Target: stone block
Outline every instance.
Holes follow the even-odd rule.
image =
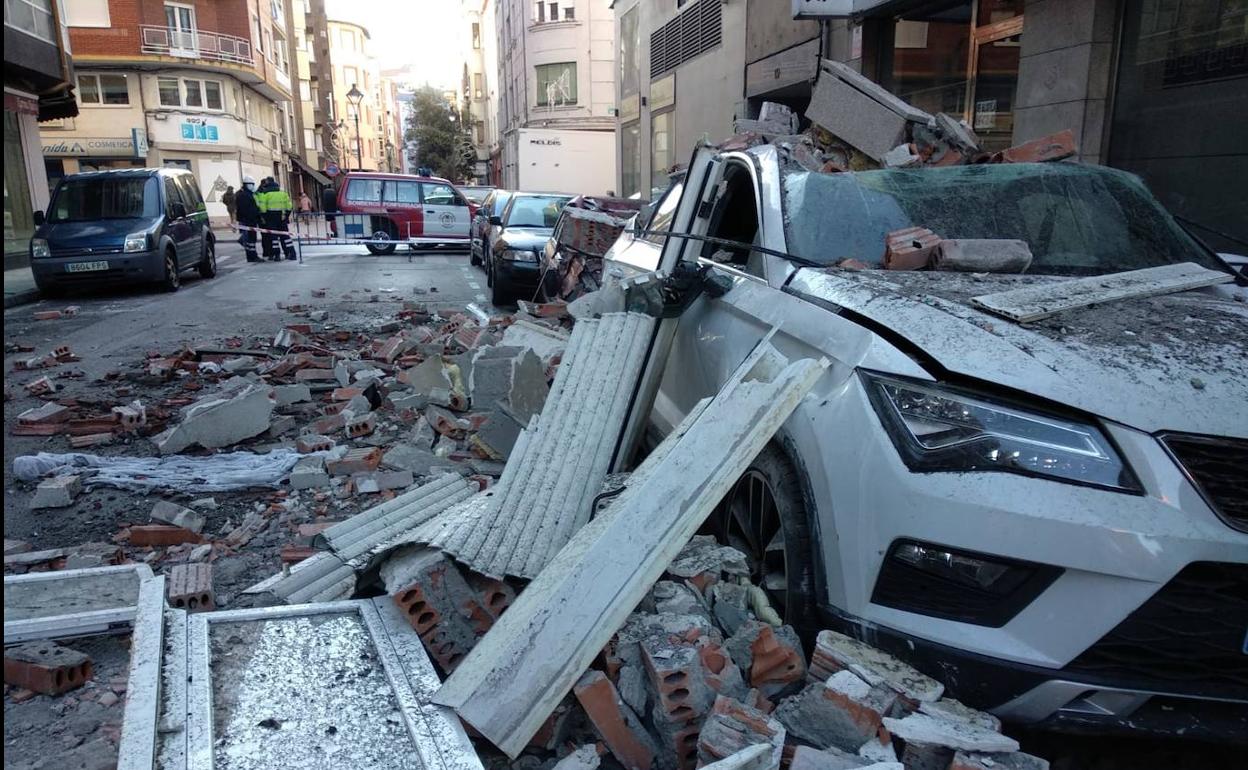
[[[810,674],[812,681],[823,681],[840,670],[848,670],[872,686],[884,685],[894,690],[916,707],[920,703],[937,701],[943,693],[943,685],[887,653],[834,631],[824,630],[818,634],[811,659]]]
[[[887,687],[873,687],[848,671],[842,671],[832,676],[826,683],[809,684],[801,693],[783,700],[775,711],[776,716],[791,734],[818,748],[834,747],[846,751],[855,752],[864,744],[876,737],[882,723],[896,701],[897,694]]]
[[[290,487],[294,490],[325,487],[330,486],[330,477],[326,471],[324,458],[320,456],[308,456],[300,459],[291,470],[290,479]]]
[[[430,451],[410,444],[402,443],[393,446],[384,453],[381,464],[392,469],[407,471],[415,475],[422,476],[428,475],[431,467],[441,460]]]
[[[206,521],[205,517],[197,512],[168,501],[161,500],[154,505],[151,514],[152,520],[158,522],[184,528],[196,533],[201,533]]]
[[[93,674],[92,661],[84,653],[64,647],[50,641],[39,641],[6,648],[4,652],[4,681],[6,685],[23,688],[47,695],[56,695],[82,686]]]
[[[311,401],[312,399],[311,391],[308,385],[300,383],[299,384],[283,385],[278,385],[274,387],[274,391],[275,403],[277,407],[281,407],[288,406],[295,403]]]
[[[172,607],[190,612],[215,610],[215,597],[212,578],[212,566],[206,563],[176,564],[168,571],[167,592],[168,603]]]
[[[229,446],[268,430],[274,405],[269,387],[242,379],[229,384],[218,393],[206,396],[185,409],[179,424],[164,431],[152,439],[162,455],[177,453],[196,445],[209,449]]]
[[[612,682],[601,671],[591,670],[584,675],[574,687],[574,692],[582,707],[611,752],[626,770],[650,770],[657,752],[657,746],[638,717],[628,705],[624,703]]]
[[[42,480],[37,486],[34,494],[29,505],[31,509],[54,508],[65,507],[72,505],[75,499],[82,491],[82,485],[79,477],[75,475],[61,475]]]

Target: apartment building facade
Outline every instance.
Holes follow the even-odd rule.
[[[485,22],[486,16],[492,10],[489,0],[461,0],[461,13],[464,26],[462,58],[464,63],[461,87],[462,92],[460,110],[472,140],[475,162],[473,170],[476,182],[484,184],[489,180],[490,138],[487,123],[489,119],[489,81],[493,81],[493,76],[487,66],[487,49],[491,47]]]
[[[332,126],[330,136],[331,158],[344,170],[390,171],[398,168],[399,143],[393,129],[387,129],[387,122],[394,124],[397,119],[397,93],[390,80],[383,82],[378,63],[371,51],[371,40],[367,27],[342,19],[328,19],[327,26],[329,56],[332,66],[331,113],[329,117]],[[353,89],[360,97],[352,99]]]
[[[283,0],[196,0],[192,2],[161,2],[157,0],[64,0],[65,21],[77,63],[75,77],[79,115],[41,126],[42,153],[50,182],[61,175],[86,170],[168,165],[186,168],[197,174],[212,220],[224,223],[227,213],[220,199],[228,186],[240,187],[242,176],[274,177],[287,184],[286,153],[291,141],[291,70],[286,9]]]
[[[330,65],[324,0],[290,0],[287,9],[287,25],[289,29],[289,60],[292,64],[293,130],[289,156],[291,163],[291,194],[306,193],[318,206],[323,188],[332,184],[332,180],[324,173],[324,127],[327,104],[320,98],[322,83],[327,82]]]
[[[1239,137],[1248,108],[1248,5],[1217,0],[1176,3],[1163,0],[865,0],[795,3],[791,0],[617,0],[614,9],[620,46],[616,63],[619,118],[617,178],[621,193],[647,193],[651,185],[663,185],[672,166],[687,162],[698,138],[718,140],[730,135],[734,118],[756,116],[763,101],[777,101],[804,112],[821,57],[845,62],[926,111],[949,113],[971,124],[988,148],[1009,146],[1066,129],[1073,130],[1083,162],[1104,163],[1140,174],[1163,202],[1215,248],[1248,252],[1248,220],[1243,216],[1237,184],[1248,172],[1248,152]],[[797,5],[808,12],[805,18],[793,18]]]
[[[45,209],[48,203],[49,186],[42,158],[39,121],[72,120],[79,111],[72,91],[74,83],[69,40],[60,6],[53,0],[10,0],[5,4],[4,25],[4,243],[5,269],[22,267],[29,263],[28,244],[34,230],[34,211]]]
[[[615,59],[615,28],[610,0],[559,0],[555,2],[531,2],[527,0],[496,0],[494,14],[497,58],[499,161],[498,183],[510,188],[520,186],[524,156],[535,146],[593,147],[568,165],[576,164],[575,174],[569,169],[569,184],[593,185],[593,189],[570,189],[566,192],[601,194],[614,185],[615,150],[614,133],[616,127],[614,83]]]

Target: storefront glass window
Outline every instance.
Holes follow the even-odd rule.
[[[641,191],[640,154],[640,125],[637,121],[621,127],[621,165],[622,173],[620,194],[626,197]]]
[[[4,111],[4,236],[6,267],[11,254],[19,256],[27,254],[29,241],[34,229],[32,207],[25,158],[22,150],[19,118],[16,113]]]
[[[665,113],[651,116],[651,187],[665,187],[667,182],[669,173],[673,164],[673,120],[674,112],[670,111]]]
[[[944,112],[959,117],[965,113],[971,34],[972,6],[967,2],[937,13],[907,16],[897,21],[895,26],[891,90],[903,99],[930,113]]]

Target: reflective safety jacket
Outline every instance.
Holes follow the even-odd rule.
[[[287,213],[293,211],[293,204],[289,194],[280,189],[257,192],[256,198],[260,213],[277,212]]]

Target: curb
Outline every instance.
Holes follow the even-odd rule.
[[[4,308],[6,309],[36,302],[41,299],[41,295],[38,289],[29,289],[9,294],[5,294],[4,301]]]

